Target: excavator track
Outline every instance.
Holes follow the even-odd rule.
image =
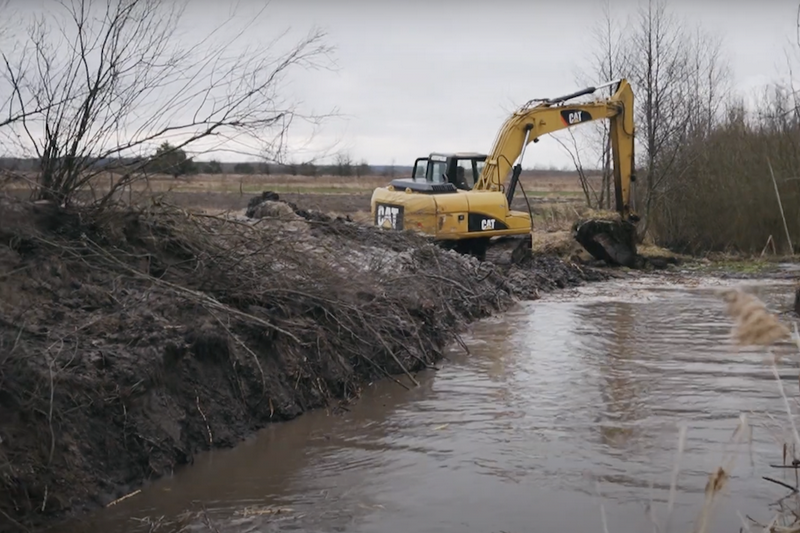
[[[532,247],[532,240],[530,235],[518,235],[514,236],[498,237],[491,240],[479,238],[455,242],[449,241],[439,241],[439,245],[447,249],[452,249],[460,253],[473,256],[479,259],[500,266],[518,265],[531,255]]]
[[[487,247],[483,260],[490,262],[496,265],[517,265],[521,263],[530,256],[532,249],[532,242],[530,234],[519,236],[501,237],[491,241]]]

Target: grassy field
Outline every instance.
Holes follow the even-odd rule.
[[[181,192],[256,193],[268,188],[276,191],[330,194],[370,194],[374,188],[387,184],[392,178],[378,175],[370,175],[357,177],[321,176],[316,177],[284,175],[199,174],[175,178],[170,176],[157,176],[149,178],[147,183],[141,182],[136,188],[149,189],[155,192],[164,192],[168,191]],[[555,173],[529,172],[522,175],[521,184],[529,196],[559,196],[574,197],[583,195],[577,173]],[[98,188],[106,188],[112,179],[109,174],[98,178],[95,183]],[[15,188],[26,187],[24,180],[20,180],[8,185]],[[598,186],[597,179],[592,179],[592,186]],[[397,175],[396,178],[405,178],[405,175]],[[25,179],[34,179],[32,174]]]
[[[150,187],[155,192],[164,192],[170,190],[176,192],[198,192],[243,193],[255,194],[268,189],[276,192],[322,194],[363,194],[370,195],[375,188],[386,185],[392,178],[374,175],[357,177],[322,176],[316,177],[281,175],[244,175],[226,174],[215,175],[201,174],[193,176],[177,178],[167,177],[160,177],[150,180]],[[582,197],[583,193],[577,175],[573,176],[523,175],[521,182],[527,196],[544,197]]]
[[[281,175],[200,174],[186,177],[157,176],[137,183],[132,190],[123,193],[126,199],[141,200],[157,195],[168,202],[187,208],[201,209],[211,213],[243,210],[250,199],[264,191],[274,191],[287,200],[307,209],[316,209],[338,215],[349,215],[353,220],[369,222],[370,200],[374,188],[387,185],[392,178],[378,175],[355,177],[321,176],[316,177]],[[565,229],[583,208],[585,200],[577,174],[562,172],[550,174],[538,171],[524,173],[512,207],[517,210],[528,211],[526,196],[534,214],[535,228],[552,231]],[[6,184],[6,188],[23,195],[31,188],[25,179]],[[93,183],[98,194],[107,191],[112,182],[112,177],[108,175],[99,178]],[[25,178],[32,181],[33,175]]]

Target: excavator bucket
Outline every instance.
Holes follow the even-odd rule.
[[[618,218],[612,219],[589,219],[579,220],[573,227],[573,235],[577,242],[596,259],[604,261],[613,266],[623,266],[631,268],[635,267],[637,255],[636,246],[636,227],[632,222]]]

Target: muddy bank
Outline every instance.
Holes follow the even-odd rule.
[[[539,257],[509,272],[442,249],[417,236],[382,231],[299,209],[275,209],[257,222],[210,217],[158,206],[138,211],[70,212],[2,197],[0,207],[0,531],[20,531],[107,504],[151,480],[192,462],[193,454],[211,447],[229,447],[270,422],[290,419],[310,409],[325,406],[346,409],[365,383],[391,375],[405,387],[413,383],[413,373],[434,364],[465,323],[504,309],[517,298],[535,298],[543,291],[608,277],[602,270],[574,266],[552,257]]]

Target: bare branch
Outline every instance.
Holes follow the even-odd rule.
[[[579,85],[593,85],[600,82],[612,80],[627,75],[627,64],[625,32],[612,12],[610,0],[604,0],[600,5],[597,22],[591,29],[591,52],[586,60],[586,65],[576,73],[575,80]],[[569,153],[583,182],[586,178],[584,164],[578,154],[579,151],[593,155],[602,173],[602,179],[599,194],[595,191],[591,191],[595,200],[588,203],[602,209],[611,207],[612,159],[608,121],[598,121],[592,123],[590,127],[572,133],[572,146],[561,143],[562,147]],[[588,196],[590,187],[587,180],[583,192]],[[613,87],[609,87],[607,95],[613,94]],[[581,143],[575,137],[581,137]]]
[[[567,146],[559,137],[554,136],[555,140],[561,145],[571,158],[574,166],[579,175],[579,179],[584,195],[588,207],[592,207],[596,204],[592,200],[592,195],[597,201],[597,196],[592,189],[587,177],[585,168],[581,160],[580,153],[577,142],[574,135],[574,130],[569,129],[568,132],[572,141],[572,147]]]
[[[278,51],[281,37],[254,45],[243,42],[249,28],[262,33],[257,23],[265,9],[240,28],[231,27],[232,16],[194,44],[174,31],[184,18],[186,4],[164,0],[110,0],[102,7],[94,0],[59,0],[58,9],[32,18],[25,43],[11,58],[4,54],[7,98],[15,103],[4,126],[9,137],[16,139],[19,152],[36,154],[40,164],[39,195],[67,203],[101,174],[114,170],[126,176],[116,186],[123,187],[145,176],[154,148],[168,141],[173,150],[191,150],[196,154],[222,147],[278,162],[286,155],[289,128],[299,119],[318,125],[326,116],[302,113],[298,104],[285,97],[284,82],[293,70],[328,68],[332,49],[324,44],[325,33],[313,30],[282,53]],[[113,187],[100,201],[108,201],[115,192]]]

